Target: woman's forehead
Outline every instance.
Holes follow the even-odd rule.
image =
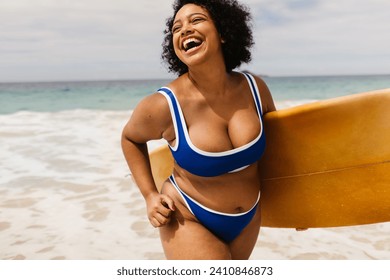
[[[175,17],[174,22],[183,18],[187,18],[194,14],[200,13],[205,15],[208,16],[209,16],[209,14],[207,10],[201,6],[194,4],[187,4],[180,8]]]

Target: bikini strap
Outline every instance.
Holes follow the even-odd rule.
[[[184,117],[177,99],[172,90],[166,87],[163,87],[158,90],[159,94],[160,93],[166,98],[168,103],[171,115],[174,128],[175,132],[176,140],[175,146],[173,147],[170,146],[173,151],[177,151],[179,144],[179,139],[185,139],[184,132]]]
[[[260,92],[257,85],[255,78],[250,74],[246,72],[242,72],[247,79],[248,83],[249,83],[252,94],[255,101],[255,104],[260,117],[264,116],[263,115],[262,104],[261,99]]]

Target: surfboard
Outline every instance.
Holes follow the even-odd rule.
[[[385,89],[319,101],[273,112],[266,114],[263,120],[266,137],[266,150],[259,163],[261,183],[261,194],[262,226],[269,227],[292,228],[302,229],[307,228],[349,226],[385,222],[390,221],[390,89]],[[150,153],[152,171],[157,186],[161,186],[173,170],[174,161],[168,147],[162,146]]]

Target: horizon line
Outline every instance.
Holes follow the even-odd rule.
[[[20,84],[27,83],[25,84],[32,83],[65,83],[69,82],[76,83],[81,82],[79,83],[86,82],[113,82],[136,81],[162,81],[173,80],[177,77],[160,77],[158,78],[120,78],[116,79],[114,78],[90,79],[86,79],[74,80],[70,79],[58,80],[60,79],[52,80],[33,80],[29,81],[27,80],[5,81],[0,81],[0,84]],[[274,75],[253,73],[253,71],[247,71],[258,76],[264,78],[304,78],[327,77],[352,77],[375,76],[390,76],[390,73],[384,74],[386,73],[372,74],[335,74],[301,75]],[[242,71],[245,72],[245,70]]]

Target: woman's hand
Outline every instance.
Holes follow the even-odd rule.
[[[172,212],[175,211],[175,206],[173,201],[168,195],[155,193],[149,195],[146,199],[147,209],[147,213],[150,223],[155,227],[160,227],[165,225],[169,223],[171,216]]]

